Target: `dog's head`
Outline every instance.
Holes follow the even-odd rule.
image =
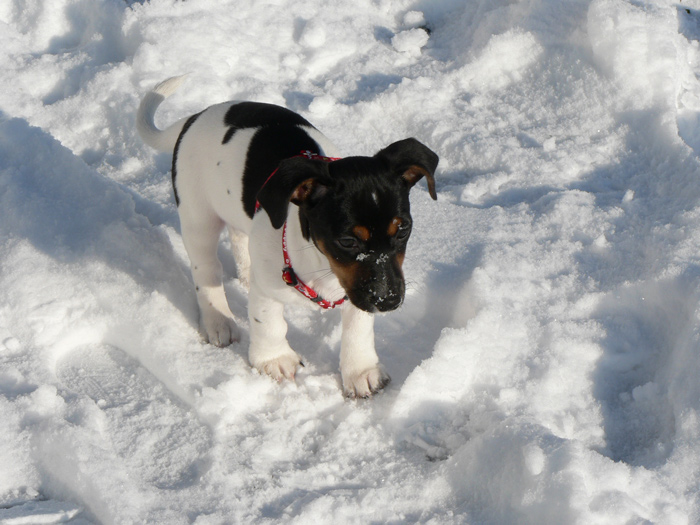
[[[298,206],[303,233],[328,259],[331,267],[354,306],[369,312],[394,310],[404,301],[405,287],[402,268],[407,242],[412,228],[409,201],[409,191],[421,178],[426,177],[431,198],[436,199],[434,173],[439,160],[437,155],[415,139],[406,139],[390,145],[372,157],[348,157],[331,163],[299,157],[285,160],[280,165],[277,173],[258,194],[258,200],[269,216],[274,228],[281,228],[287,217],[289,201]]]

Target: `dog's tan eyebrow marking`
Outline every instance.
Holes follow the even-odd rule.
[[[370,239],[371,235],[369,229],[363,226],[359,225],[358,225],[353,228],[353,232],[356,237],[363,241],[367,241]]]
[[[393,237],[397,233],[399,228],[402,223],[402,219],[398,217],[394,217],[389,225],[387,229],[387,232],[388,236]]]

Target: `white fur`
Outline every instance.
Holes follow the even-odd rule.
[[[226,299],[222,281],[222,268],[217,256],[219,235],[224,227],[228,228],[241,281],[250,285],[249,307],[250,333],[249,361],[255,368],[277,380],[294,378],[300,358],[290,347],[286,339],[287,325],[283,316],[283,304],[291,303],[319,307],[282,281],[282,229],[273,229],[267,213],[261,211],[251,220],[244,212],[241,201],[242,181],[247,149],[255,130],[241,130],[226,144],[222,144],[224,115],[234,101],[209,107],[200,115],[183,136],[178,149],[176,187],[180,200],[179,211],[183,240],[188,253],[200,311],[200,325],[208,341],[221,347],[239,339],[240,335]],[[341,373],[345,395],[366,397],[379,390],[389,379],[379,362],[374,346],[373,317],[345,300],[342,306]],[[287,220],[287,242],[292,265],[297,275],[326,299],[333,301],[341,299],[345,293],[325,256],[302,236],[298,216],[291,204]],[[137,130],[146,143],[159,150],[172,151],[187,119],[183,119],[164,130],[158,130],[153,121],[158,105],[179,87],[184,77],[175,77],[159,84],[143,98],[137,114]],[[337,150],[328,139],[314,129],[306,128],[307,133],[322,147],[321,155],[338,156]]]
[[[156,85],[142,100],[138,109],[136,122],[137,130],[144,142],[155,149],[162,151],[166,151],[172,152],[178,137],[184,124],[186,119],[181,120],[164,130],[158,129],[154,123],[154,118],[157,107],[168,97],[174,93],[180,86],[186,77],[186,75],[170,78]]]

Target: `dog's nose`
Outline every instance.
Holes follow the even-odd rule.
[[[373,303],[379,312],[386,312],[394,310],[400,306],[403,300],[402,294],[389,290],[384,293],[371,293],[374,297]]]
[[[389,297],[385,298],[383,302],[376,304],[377,307],[380,311],[385,312],[394,310],[400,306],[402,302],[402,297],[397,295],[393,297]]]

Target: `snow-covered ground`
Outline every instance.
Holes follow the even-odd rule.
[[[0,12],[0,523],[288,523],[695,524],[700,518],[700,1],[628,0],[150,0],[2,0]],[[157,113],[161,126],[225,99],[247,99],[282,104],[301,113],[350,154],[370,154],[395,140],[413,135],[439,153],[438,202],[431,201],[423,182],[411,193],[415,227],[405,265],[409,290],[402,310],[377,319],[377,350],[394,380],[385,392],[366,402],[343,399],[338,370],[339,313],[289,309],[290,339],[307,364],[295,383],[278,384],[248,367],[246,340],[223,350],[203,343],[198,335],[196,306],[169,179],[170,156],[153,152],[136,137],[132,120],[140,97],[158,81],[189,72],[187,83]],[[247,332],[246,297],[224,238],[221,250],[231,308]]]

